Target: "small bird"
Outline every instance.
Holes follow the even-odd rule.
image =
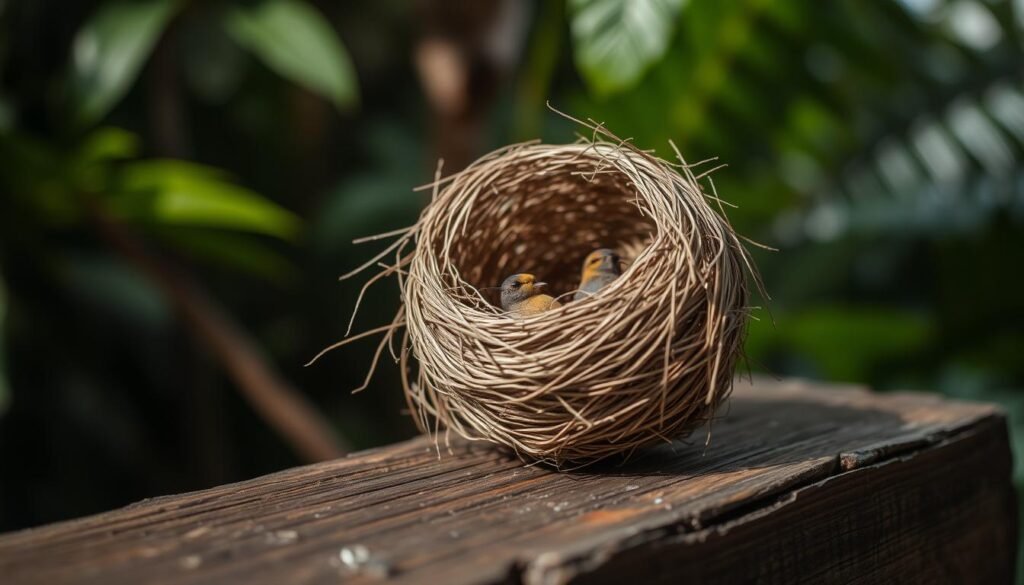
[[[593,295],[602,288],[616,279],[622,273],[621,264],[621,259],[613,249],[601,248],[590,253],[583,262],[580,286],[574,296],[574,300],[579,300]]]
[[[501,286],[501,304],[503,309],[516,316],[530,316],[561,306],[559,302],[549,295],[540,292],[548,286],[543,282],[537,282],[533,274],[521,273],[510,276],[504,280]]]

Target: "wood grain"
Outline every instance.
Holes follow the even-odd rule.
[[[0,580],[4,583],[378,583],[531,583],[714,582],[1011,583],[1016,543],[1016,497],[1010,480],[1011,460],[1003,413],[989,405],[949,401],[923,393],[874,394],[859,388],[758,380],[752,385],[739,383],[727,413],[713,425],[709,446],[703,434],[639,454],[625,464],[607,464],[567,473],[525,464],[489,446],[452,441],[451,453],[424,438],[200,492],[151,499],[112,512],[0,536]]]

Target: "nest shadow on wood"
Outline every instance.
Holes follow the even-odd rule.
[[[734,366],[743,341],[748,313],[748,274],[755,273],[743,246],[725,218],[716,196],[703,190],[692,166],[670,163],[621,141],[597,126],[592,139],[566,145],[518,144],[494,151],[460,173],[432,183],[433,198],[413,227],[384,236],[399,238],[366,266],[384,266],[365,286],[387,275],[398,275],[403,303],[392,325],[362,334],[384,333],[370,372],[386,346],[400,364],[407,403],[420,429],[439,437],[453,431],[464,437],[506,445],[525,458],[562,465],[587,463],[654,443],[680,438],[707,421],[731,390]],[[501,312],[489,290],[510,274],[527,271],[550,283],[553,293],[566,302],[576,289],[581,259],[597,247],[617,247],[628,266],[621,277],[594,296],[536,316],[515,319]],[[404,326],[398,349],[393,343]]]

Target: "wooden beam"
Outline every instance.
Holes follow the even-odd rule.
[[[923,393],[874,394],[859,388],[758,380],[753,386],[739,382],[727,413],[713,425],[710,445],[701,431],[686,443],[658,446],[622,465],[608,464],[567,473],[525,464],[486,445],[453,441],[451,453],[424,438],[209,490],[149,500],[112,512],[0,536],[0,574],[4,583],[373,583],[387,579],[405,583],[656,583],[660,582],[773,583],[863,582],[868,583],[1011,583],[1016,549],[1016,496],[1011,483],[1011,461],[1004,415],[994,406],[945,400]]]

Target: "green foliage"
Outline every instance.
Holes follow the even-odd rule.
[[[120,160],[125,160],[137,156],[140,151],[140,145],[138,136],[121,128],[111,127],[101,127],[86,135],[78,146],[71,160],[76,165],[85,166]]]
[[[373,124],[367,130],[369,162],[364,169],[347,177],[328,193],[309,225],[310,237],[315,249],[323,252],[347,250],[353,239],[414,224],[426,194],[412,192],[412,187],[423,180],[419,169],[408,163],[419,156],[417,140],[406,131],[391,124]]]
[[[676,26],[678,13],[685,0],[570,0],[572,30],[574,42],[574,54],[577,65],[590,87],[599,94],[610,94],[628,89],[639,80],[648,67],[664,55]]]
[[[64,284],[74,293],[75,297],[88,305],[116,311],[126,320],[151,330],[164,326],[171,321],[170,311],[159,291],[144,277],[121,262],[105,255],[75,253],[69,256],[61,275]]]
[[[279,74],[331,100],[338,108],[345,109],[357,104],[358,98],[355,74],[347,53],[330,26],[317,11],[307,4],[296,0],[262,0],[252,7],[237,6],[228,17],[228,31],[237,42],[250,50],[268,66]]]
[[[251,60],[247,51],[232,39],[226,21],[231,8],[218,3],[212,5],[201,15],[183,22],[180,39],[183,76],[188,88],[199,98],[209,103],[226,104],[239,89],[251,71]]]
[[[148,160],[126,164],[118,171],[114,186],[117,193],[110,197],[112,208],[122,216],[133,220],[168,225],[212,227],[248,231],[288,239],[296,236],[300,220],[292,213],[249,190],[229,182],[223,172],[207,166],[176,160]]]
[[[795,4],[751,1],[694,3],[683,8],[678,31],[663,58],[652,65],[649,73],[610,98],[581,97],[574,106],[614,128],[625,128],[638,143],[672,155],[665,145],[672,138],[691,162],[714,156],[731,164],[724,193],[743,210],[737,213],[739,225],[772,225],[788,242],[837,238],[849,230],[894,233],[910,223],[920,233],[943,234],[956,216],[978,217],[974,230],[984,225],[989,210],[1008,206],[1024,143],[1021,81],[1017,17],[1007,2],[970,3],[976,20],[993,29],[982,34],[965,32],[957,6],[929,2],[929,14],[915,14],[900,3],[816,2],[798,9]]]
[[[78,144],[68,149],[59,149],[24,136],[12,135],[0,138],[0,165],[9,187],[35,219],[48,226],[65,228],[88,223],[85,205],[90,200],[118,219],[177,248],[198,260],[232,268],[280,283],[294,276],[289,260],[248,234],[293,241],[299,234],[301,221],[294,213],[264,197],[231,181],[225,172],[212,167],[179,160],[138,159],[139,141],[135,134],[116,128],[102,127],[84,136]]]
[[[198,262],[217,266],[239,273],[244,273],[275,284],[288,285],[298,280],[297,271],[292,261],[281,252],[264,242],[245,234],[199,228],[195,229],[188,229],[181,225],[175,224],[154,231],[159,238]]]
[[[807,361],[810,369],[799,373],[833,380],[858,381],[872,378],[877,368],[888,362],[900,361],[897,356],[910,356],[921,351],[934,334],[927,316],[883,307],[832,306],[806,307],[790,312],[775,312],[773,322],[767,319],[753,320],[745,350],[755,364],[768,362],[774,355],[785,352]]]
[[[179,4],[176,0],[154,0],[132,1],[106,2],[78,32],[73,43],[72,73],[70,90],[74,119],[81,124],[91,124],[104,117],[124,96],[131,87],[145,61],[152,51],[157,40],[174,14]]]
[[[202,40],[203,50],[199,51],[196,43],[188,44],[186,77],[199,91],[208,96],[220,96],[237,81],[236,72],[240,70],[238,56],[224,41],[226,34],[251,52],[277,73],[329,99],[340,109],[349,109],[358,103],[358,91],[354,68],[344,47],[332,28],[314,8],[301,0],[263,0],[253,5],[241,4],[233,6],[224,15],[215,6],[207,9],[223,17],[219,20],[199,19],[192,38]],[[72,73],[69,80],[70,114],[79,126],[88,126],[102,119],[130,90],[160,37],[178,12],[182,3],[178,0],[120,0],[102,4],[95,14],[78,30],[72,46]]]

